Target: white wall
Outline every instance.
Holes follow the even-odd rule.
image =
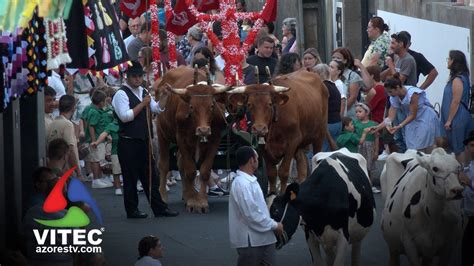
[[[390,28],[390,34],[405,30],[411,34],[412,50],[422,53],[436,68],[439,74],[435,81],[427,90],[427,94],[432,104],[441,103],[444,88],[449,77],[449,72],[446,60],[450,50],[460,50],[466,55],[469,66],[471,43],[469,29],[420,19],[401,15],[389,12],[378,10],[377,15],[383,18]],[[419,86],[423,83],[424,79],[423,75],[420,75]]]

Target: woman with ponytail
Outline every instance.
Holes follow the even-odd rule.
[[[375,16],[371,18],[368,24],[367,29],[367,33],[370,40],[372,41],[367,50],[362,60],[362,64],[366,67],[377,64],[382,70],[385,64],[385,59],[388,54],[388,50],[390,45],[391,39],[389,32],[388,34],[389,29],[388,25],[384,23],[384,20],[380,17]]]
[[[425,152],[430,153],[434,146],[436,137],[439,137],[439,121],[436,113],[433,107],[427,98],[425,91],[413,86],[403,86],[398,72],[394,76],[387,79],[384,84],[387,93],[390,97],[391,106],[388,113],[388,117],[376,127],[372,127],[372,131],[378,131],[386,127],[389,132],[393,134],[399,130],[405,130],[405,140],[407,149],[413,149]],[[407,117],[396,126],[392,126],[392,121],[395,120],[398,109]]]

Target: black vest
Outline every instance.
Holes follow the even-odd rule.
[[[142,110],[132,121],[124,123],[119,119],[117,119],[119,123],[119,135],[122,137],[136,139],[146,140],[148,137],[148,132],[146,118],[146,108],[143,108]],[[127,86],[123,86],[119,89],[126,93],[129,100],[129,106],[131,110],[136,106],[141,103],[141,102]],[[147,93],[144,89],[142,97],[146,97]],[[153,128],[150,120],[150,130],[153,130]]]

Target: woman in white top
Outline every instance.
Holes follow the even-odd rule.
[[[334,60],[329,63],[330,71],[330,78],[335,84],[339,91],[341,95],[341,118],[345,116],[346,110],[346,96],[345,91],[346,93],[347,89],[344,83],[344,78],[343,73],[344,69],[344,65],[343,63],[339,61]]]

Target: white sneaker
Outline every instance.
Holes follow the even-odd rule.
[[[377,194],[381,192],[377,187],[373,186],[372,188],[372,192],[375,194]]]
[[[113,183],[114,182],[114,178],[113,175],[107,175],[109,176],[105,176],[104,178]]]
[[[137,184],[137,191],[140,192],[144,192],[144,190],[140,181],[138,181]]]
[[[94,179],[92,182],[92,188],[96,189],[112,187],[114,185],[106,183],[105,183],[101,180],[103,179]]]
[[[113,186],[113,181],[111,181],[107,176],[105,177],[104,177],[100,179],[101,181],[102,182],[109,185]]]
[[[115,191],[115,195],[118,196],[122,196],[123,194],[121,188],[116,188]]]

